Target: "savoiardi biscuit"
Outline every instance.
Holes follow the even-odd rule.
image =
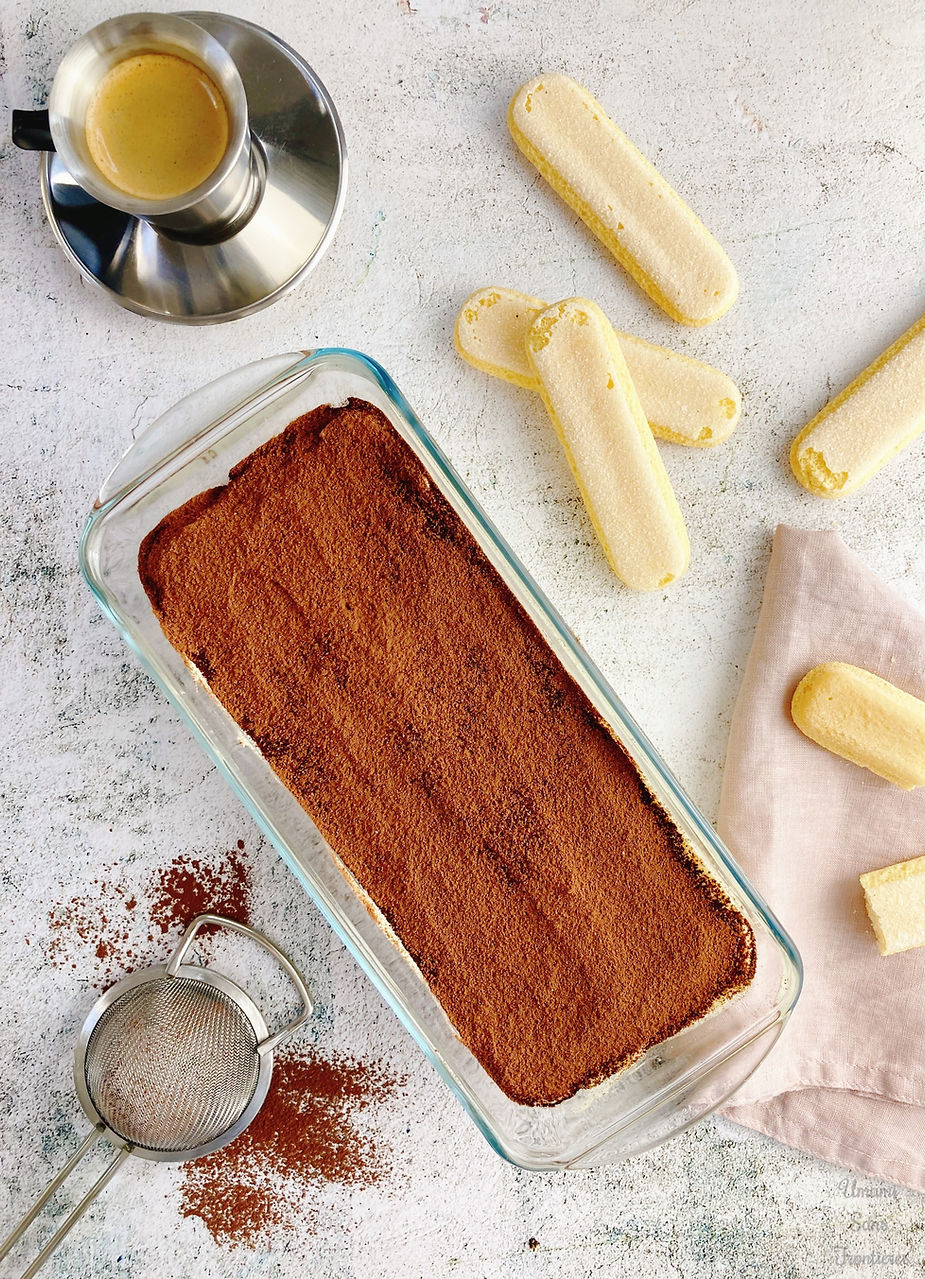
[[[537,77],[522,86],[511,99],[507,122],[516,145],[646,292],[670,317],[689,325],[704,325],[719,318],[735,301],[739,288],[735,268],[721,246],[676,192],[608,116],[599,102],[577,82],[561,73]]]
[[[666,585],[687,571],[691,550],[681,513],[612,326],[597,306],[586,299],[571,298],[540,312],[529,329],[526,347],[544,401],[571,466],[600,542],[615,573],[627,586],[642,590],[653,590]]]
[[[622,332],[616,334],[631,377],[652,432],[660,438],[679,444],[703,447],[719,444],[733,432],[741,414],[741,396],[734,382],[720,370],[689,357]],[[460,355],[477,369],[535,392],[540,388],[526,352],[526,338],[532,322],[549,304],[544,300],[506,288],[485,288],[472,293],[460,307],[454,330],[455,345]]]

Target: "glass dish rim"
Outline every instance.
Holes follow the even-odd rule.
[[[226,766],[219,753],[154,666],[149,654],[139,645],[89,563],[88,548],[99,524],[120,504],[130,499],[179,455],[202,450],[208,437],[221,437],[261,409],[264,398],[269,402],[324,361],[334,359],[358,366],[356,371],[374,382],[406,424],[418,447],[483,537],[488,540],[519,587],[543,614],[557,638],[603,699],[613,728],[625,731],[651,769],[783,953],[792,968],[792,989],[787,1001],[778,999],[774,1011],[781,1028],[799,999],[803,978],[802,960],[794,943],[764,900],[738,866],[700,809],[689,799],[668,766],[538,584],[492,522],[383,366],[373,358],[348,347],[319,347],[309,351],[281,353],[230,370],[173,403],[141,433],[111,469],[81,533],[78,558],[82,574],[99,605],[232,790],[298,880],[318,910],[409,1033],[497,1154],[520,1167],[544,1169],[566,1167],[566,1163],[526,1162],[509,1152],[495,1127],[427,1039],[401,998],[358,952],[353,940],[323,899],[272,820]],[[291,358],[292,362],[190,434],[109,493],[105,490],[134,450],[165,417],[198,392],[218,387],[228,377],[260,363]],[[704,1114],[723,1103],[719,1097]],[[745,1039],[736,1052],[752,1041]]]

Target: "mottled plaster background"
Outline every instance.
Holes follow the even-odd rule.
[[[833,1168],[721,1121],[706,1123],[660,1150],[611,1170],[563,1175],[520,1173],[492,1153],[326,927],[96,608],[76,569],[76,539],[102,478],[139,429],[203,381],[256,356],[318,344],[353,345],[382,361],[706,813],[715,814],[731,709],[752,635],[774,524],[836,528],[869,565],[920,605],[925,603],[925,446],[916,446],[845,504],[822,504],[792,482],[785,459],[793,432],[925,309],[925,100],[925,12],[911,0],[737,3],[733,0],[586,0],[581,5],[440,0],[280,0],[273,4],[226,0],[229,10],[273,28],[313,63],[337,102],[349,142],[350,184],[345,214],[329,255],[301,288],[266,312],[228,326],[186,331],[135,318],[83,284],[56,248],[41,213],[35,159],[0,139],[0,378],[3,460],[0,466],[2,809],[0,1045],[0,1234],[74,1149],[85,1124],[69,1080],[73,1037],[101,979],[95,941],[55,930],[52,913],[62,899],[95,894],[106,877],[143,894],[157,868],[182,853],[217,862],[243,839],[254,880],[252,916],[304,966],[322,1005],[311,1036],[321,1050],[384,1062],[406,1084],[357,1120],[384,1154],[375,1185],[309,1187],[300,1224],[273,1253],[218,1247],[199,1221],[179,1216],[180,1172],[132,1160],[48,1270],[63,1276],[317,1276],[571,1279],[591,1275],[718,1277],[916,1276],[925,1264],[922,1198]],[[596,298],[619,326],[718,364],[741,384],[746,410],[733,440],[716,450],[663,449],[694,548],[691,572],[665,595],[630,595],[609,574],[538,399],[474,372],[453,353],[452,318],[465,294],[484,284],[507,284],[551,299],[580,292]],[[582,80],[694,206],[736,260],[743,288],[736,309],[708,330],[684,330],[654,309],[516,153],[505,128],[506,101],[536,71],[562,69]],[[0,0],[2,107],[42,105],[56,64],[73,38],[120,6],[73,0],[45,7]],[[174,937],[147,939],[140,902],[136,954],[160,961]]]

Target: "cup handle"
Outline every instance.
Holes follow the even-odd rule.
[[[20,149],[32,151],[55,151],[55,145],[50,132],[48,110],[12,110],[12,141]]]

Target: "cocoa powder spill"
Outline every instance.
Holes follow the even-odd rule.
[[[526,1104],[552,1104],[605,1077],[704,1014],[719,999],[747,985],[754,973],[754,940],[748,924],[689,853],[679,832],[652,798],[624,748],[610,734],[416,458],[382,413],[362,400],[307,413],[232,469],[227,485],[202,493],[163,519],[140,547],[139,574],[168,639],[204,675],[213,693],[257,746],[394,928],[465,1043],[510,1098]]]
[[[288,1231],[310,1229],[313,1218],[310,1190],[326,1182],[349,1186],[370,1185],[390,1170],[389,1154],[367,1129],[359,1117],[370,1105],[387,1100],[402,1083],[380,1066],[344,1058],[321,1059],[297,1050],[287,1050],[276,1058],[270,1093],[259,1113],[245,1132],[228,1146],[185,1167],[181,1201],[183,1216],[200,1218],[216,1242],[225,1246],[273,1248]]]
[[[243,841],[239,841],[239,848],[228,852],[220,864],[211,864],[194,857],[176,858],[155,876],[155,891],[150,910],[152,921],[165,933],[187,924],[194,916],[208,911],[220,914],[243,923],[250,922],[251,885],[247,861],[242,857]]]
[[[93,986],[104,986],[139,965],[154,963],[150,943],[163,934],[182,931],[195,915],[210,910],[249,923],[251,890],[250,872],[242,840],[237,847],[210,861],[200,856],[182,854],[154,872],[142,893],[150,921],[147,929],[140,928],[136,913],[138,896],[109,878],[92,881],[92,890],[56,905],[49,913],[50,938],[47,955],[54,966],[88,970],[85,953],[89,948],[97,962],[92,970]],[[75,953],[74,938],[82,944]]]

